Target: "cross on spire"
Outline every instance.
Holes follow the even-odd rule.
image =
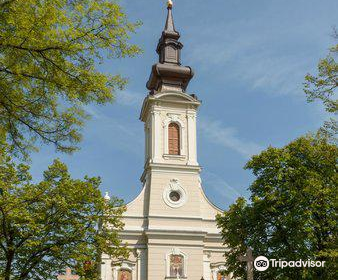
[[[57,278],[59,280],[78,280],[80,277],[78,275],[74,275],[70,272],[72,272],[70,268],[66,268],[66,274],[64,275],[58,275]]]
[[[240,256],[239,255],[238,260],[242,262],[246,262],[247,264],[247,279],[249,280],[253,280],[253,264],[254,260],[252,250],[249,248],[248,248],[245,256]]]

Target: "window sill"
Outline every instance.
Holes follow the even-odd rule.
[[[186,159],[186,156],[184,155],[175,155],[165,154],[164,153],[163,158],[168,160],[169,159],[176,160],[174,159],[178,160],[182,160]]]

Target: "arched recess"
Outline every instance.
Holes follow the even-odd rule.
[[[136,263],[128,260],[124,260],[124,261],[116,263],[112,263],[113,276],[113,280],[118,280],[122,279],[131,280],[137,280],[137,276]],[[125,276],[126,274],[125,278],[121,278],[121,276],[124,272]]]
[[[166,278],[173,279],[174,279],[178,276],[182,278],[187,278],[187,264],[188,258],[186,254],[184,252],[177,248],[173,248],[167,253],[165,258],[166,262]]]

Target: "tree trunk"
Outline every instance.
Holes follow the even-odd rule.
[[[10,250],[9,251],[6,256],[7,260],[5,270],[5,275],[4,280],[10,280],[11,276],[12,263],[14,258],[14,251]]]

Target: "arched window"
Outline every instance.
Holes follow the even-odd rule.
[[[170,123],[168,127],[168,138],[169,154],[172,155],[180,155],[180,129],[178,124],[174,123]]]
[[[107,265],[107,271],[109,270],[108,267],[109,266],[112,268],[112,278],[109,279],[116,280],[133,280],[137,279],[137,262],[135,262],[127,260],[116,260],[111,263],[111,264],[112,265]],[[105,277],[104,275],[103,278],[107,277],[107,273]]]
[[[225,273],[226,269],[225,265],[223,264],[220,265],[219,263],[217,264],[211,264],[211,269],[212,267],[211,274],[211,279],[214,280],[228,280],[233,279],[231,274],[227,274]]]
[[[181,279],[183,278],[187,278],[187,255],[178,248],[172,248],[166,255],[166,278],[175,279],[178,277]]]
[[[176,255],[172,254],[171,256],[170,254],[170,277],[175,277],[179,276],[182,277],[185,275],[184,268],[184,257],[181,255]]]

